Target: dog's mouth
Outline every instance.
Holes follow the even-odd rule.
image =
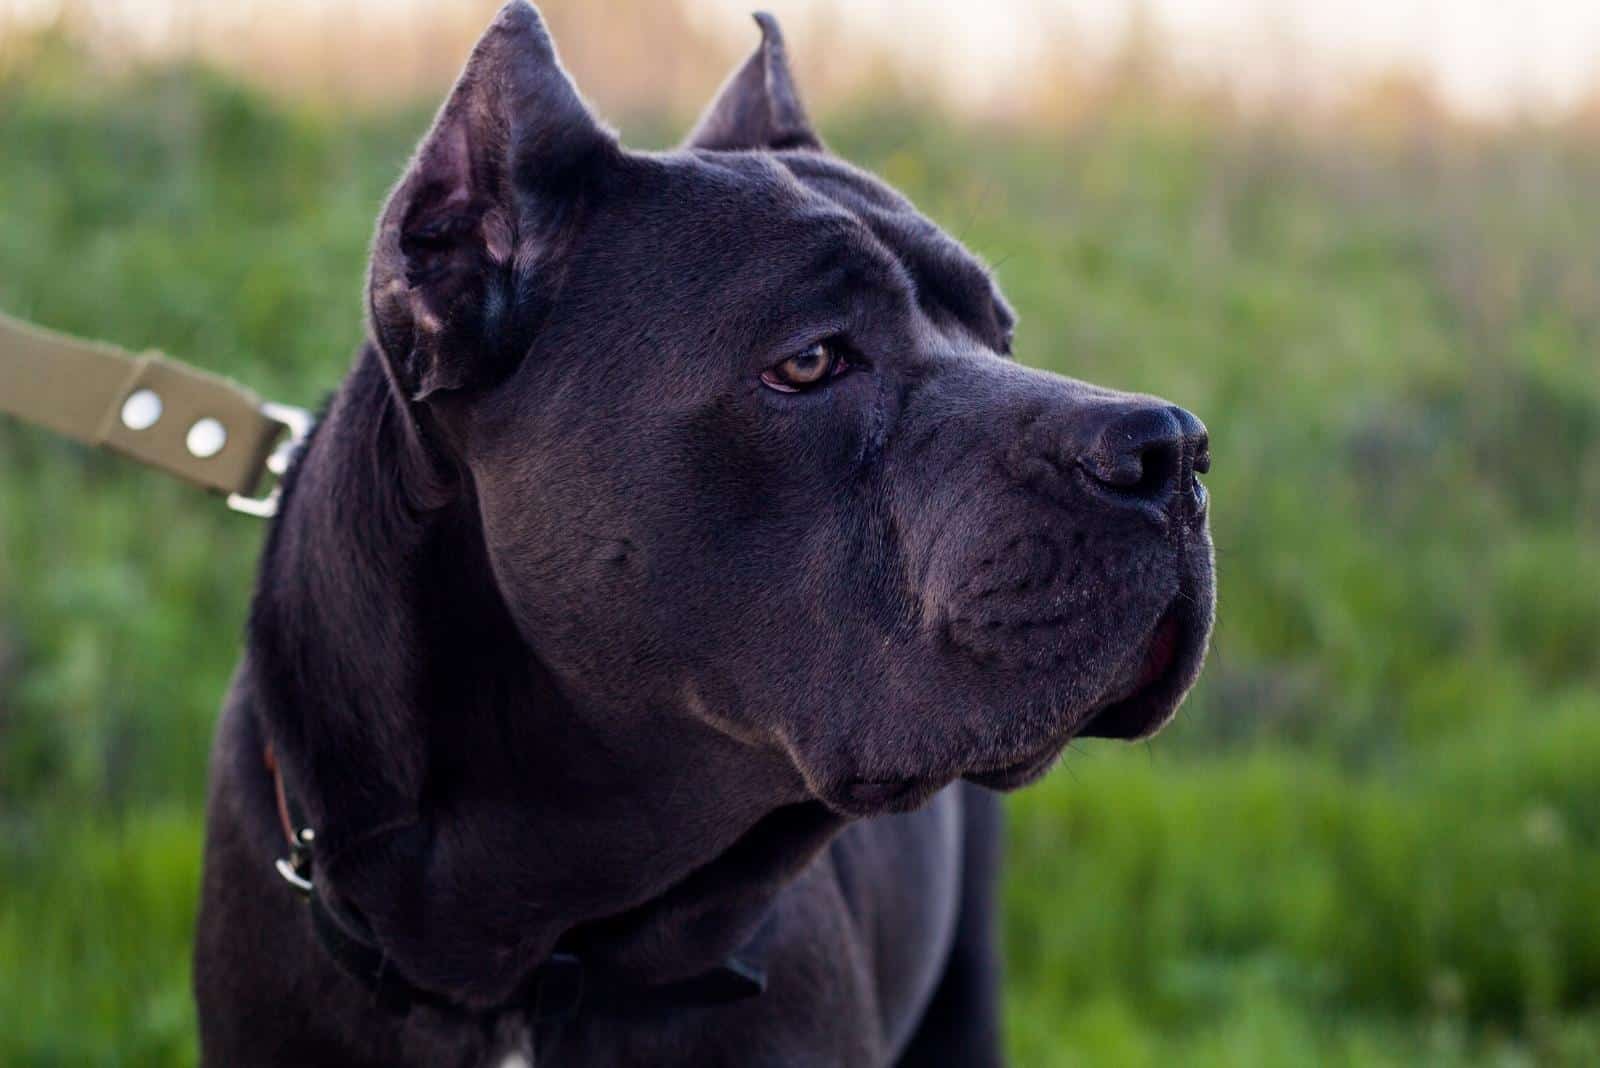
[[[1051,769],[1071,741],[1082,736],[1129,740],[1152,736],[1171,719],[1199,672],[1210,630],[1209,605],[1180,589],[1137,647],[1139,657],[1106,698],[1077,715],[1044,745],[1017,758],[963,769],[953,776],[993,790],[1011,791],[1036,782]],[[914,809],[927,801],[953,777],[948,774],[939,776],[854,780],[828,799],[829,806],[842,813],[857,816]]]
[[[1181,594],[1159,620],[1149,640],[1139,671],[1125,693],[1087,716],[1075,733],[1079,736],[1131,740],[1146,737],[1156,732],[1169,721],[1197,674],[1203,654],[1208,629],[1203,621],[1197,618],[1193,600]]]
[[[1150,636],[1138,673],[1118,697],[1087,715],[1077,730],[1078,735],[1095,739],[1137,739],[1161,729],[1187,688],[1179,677],[1186,674],[1186,668],[1198,654],[1197,644],[1200,639],[1187,624],[1177,603],[1164,613]]]
[[[966,772],[961,778],[991,789],[1006,791],[1017,789],[1040,779],[1052,768],[1068,744],[1076,737],[1095,737],[1130,740],[1152,735],[1170,719],[1193,679],[1204,650],[1206,626],[1193,616],[1192,601],[1180,595],[1159,619],[1146,642],[1141,664],[1130,682],[1111,701],[1089,711],[1072,730],[1043,749],[1018,761],[998,767]]]

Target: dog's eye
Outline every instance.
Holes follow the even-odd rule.
[[[762,384],[780,392],[795,393],[814,387],[843,372],[847,365],[838,348],[826,342],[818,342],[797,355],[792,356],[764,372],[761,376]]]

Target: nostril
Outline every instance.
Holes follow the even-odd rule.
[[[1121,495],[1142,499],[1155,499],[1168,495],[1181,475],[1186,429],[1171,409],[1152,407],[1119,414],[1101,431],[1096,445],[1085,458],[1085,469],[1095,481]]]
[[[1140,459],[1143,475],[1132,491],[1146,497],[1157,496],[1165,492],[1175,479],[1179,472],[1181,454],[1179,445],[1175,442],[1159,442],[1147,446]]]
[[[1101,483],[1118,489],[1133,490],[1141,484],[1146,475],[1146,466],[1142,454],[1130,451],[1093,461],[1089,464],[1090,474]]]
[[[1178,473],[1180,462],[1180,450],[1174,442],[1156,442],[1139,447],[1127,449],[1109,460],[1090,464],[1090,474],[1101,484],[1124,493],[1144,497],[1158,496],[1165,491]]]

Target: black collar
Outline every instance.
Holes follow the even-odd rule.
[[[477,1011],[438,993],[415,986],[393,969],[366,921],[355,911],[332,903],[318,891],[315,876],[315,834],[286,783],[284,772],[269,745],[263,754],[266,766],[273,776],[278,816],[288,841],[289,854],[274,863],[281,878],[307,901],[315,937],[324,952],[372,993],[375,1005],[403,1017],[419,1004],[446,1014],[478,1017],[514,1011],[528,1015],[534,1029],[545,1020],[562,1020],[574,1015],[586,994],[609,993],[652,1004],[685,1007],[724,1004],[760,995],[766,988],[771,915],[747,942],[716,967],[700,975],[666,985],[645,987],[622,983],[586,966],[575,953],[557,951],[538,966],[512,996],[499,1005]]]

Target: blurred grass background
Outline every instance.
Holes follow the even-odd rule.
[[[1222,617],[1208,673],[1177,724],[1147,746],[1082,743],[1044,784],[1014,798],[1007,920],[1009,1036],[1018,1065],[1600,1064],[1600,179],[1600,137],[1585,122],[1466,126],[1394,83],[1333,124],[1235,110],[1124,76],[1066,118],[998,123],[945,117],[891,84],[834,104],[821,125],[837,150],[885,175],[994,265],[1022,318],[1021,359],[1109,385],[1162,392],[1210,423]],[[262,526],[163,478],[10,424],[0,426],[0,1065],[190,1065],[195,1058],[187,973],[207,745],[239,641]],[[67,34],[45,31],[0,66],[0,309],[70,331],[166,350],[290,402],[313,406],[336,382],[360,336],[360,279],[373,216],[429,112],[282,98],[201,65],[175,61],[107,75]],[[687,116],[632,107],[612,116],[638,146],[671,144]]]

